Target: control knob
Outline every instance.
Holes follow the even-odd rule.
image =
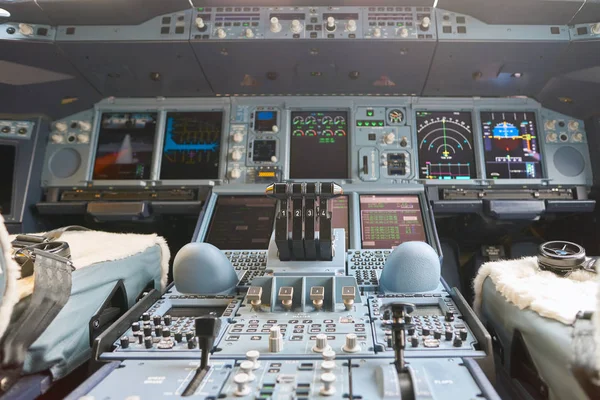
[[[357,341],[357,335],[352,333],[346,335],[346,341],[345,345],[342,349],[344,352],[353,353],[359,352],[361,349]]]
[[[171,337],[171,333],[170,328],[166,327],[162,330],[162,337],[165,338],[169,338]]]
[[[237,168],[233,168],[230,173],[230,177],[233,179],[239,179],[241,176],[241,170]]]
[[[183,338],[183,336],[181,332],[180,331],[176,331],[174,337],[176,342],[182,342]]]
[[[232,138],[233,142],[237,143],[241,143],[243,140],[243,134],[238,132],[239,133],[235,133]]]
[[[322,355],[324,360],[327,361],[332,361],[334,360],[336,355],[335,351],[330,348],[330,349],[323,351]]]
[[[199,31],[203,32],[206,31],[207,28],[205,23],[204,22],[203,18],[199,17],[198,16],[195,20],[196,27],[197,27]]]
[[[248,375],[248,380],[250,381],[254,381],[255,379],[255,375],[253,374],[254,364],[252,361],[246,360],[247,361],[243,361],[240,365],[240,370],[247,375]]]
[[[335,368],[335,362],[331,360],[326,361],[322,362],[321,367],[321,368],[325,373],[329,373],[333,371]]]
[[[323,383],[323,386],[320,391],[320,394],[326,396],[331,396],[336,393],[335,392],[335,386],[333,385],[336,380],[336,376],[332,373],[323,373],[320,378],[322,383]]]
[[[379,28],[375,28],[373,32],[373,36],[376,37],[381,37],[381,29]]]
[[[441,339],[442,333],[442,331],[438,329],[434,331],[434,339],[439,339],[437,340]]]
[[[150,336],[146,336],[144,339],[144,344],[146,349],[149,349],[153,347],[153,338]]]
[[[169,326],[171,325],[172,321],[172,317],[169,315],[165,315],[163,318],[164,325]]]
[[[151,336],[152,334],[152,329],[150,325],[144,325],[143,332],[144,332],[144,336]]]
[[[260,355],[259,351],[255,350],[251,350],[247,352],[246,355],[247,360],[251,361],[255,364],[254,365],[253,369],[255,370],[259,368],[260,367],[260,363],[258,360],[260,356]]]
[[[546,137],[548,142],[556,142],[558,140],[558,136],[557,133],[551,132],[553,133],[549,133]]]
[[[591,28],[591,32],[594,34],[600,34],[600,23],[594,23]]]
[[[461,340],[465,341],[466,340],[468,335],[468,331],[464,328],[462,329],[460,329],[459,333]]]
[[[419,339],[418,336],[412,336],[410,340],[411,340],[411,343],[412,347],[418,347],[419,343]]]
[[[272,128],[272,132],[274,133],[278,133],[279,131],[279,127],[277,125],[273,125]]]
[[[187,343],[187,345],[188,349],[192,349],[196,348],[196,339],[194,338],[193,337],[191,341],[190,339]]]
[[[254,33],[252,29],[248,28],[247,28],[245,32],[245,36],[248,38],[252,38],[254,37]]]
[[[321,333],[316,336],[316,343],[314,347],[312,349],[314,352],[323,353],[326,351],[331,349],[327,342],[327,335]]]
[[[127,349],[129,346],[129,337],[125,336],[123,336],[120,340],[120,344],[122,349]]]
[[[332,32],[336,30],[336,27],[335,18],[331,16],[327,18],[326,29],[330,32]]]
[[[239,150],[235,150],[231,153],[231,157],[233,161],[237,161],[241,160],[242,156],[242,154]]]
[[[132,322],[132,327],[131,327],[133,332],[141,331],[140,330],[140,326],[139,322],[134,322],[133,324]]]
[[[400,28],[397,33],[402,37],[404,38],[408,37],[409,33],[408,29],[406,28]]]
[[[556,120],[547,120],[545,123],[545,128],[548,130],[554,130],[556,127]]]
[[[157,326],[161,324],[161,316],[159,315],[155,315],[152,317],[154,325]]]
[[[142,320],[145,321],[150,321],[150,314],[146,312],[142,314]]]
[[[272,17],[270,21],[271,25],[270,28],[271,32],[272,32],[276,33],[281,31],[282,27],[277,17]]]
[[[430,24],[431,24],[431,20],[430,17],[424,17],[421,22],[421,30],[425,31],[429,30]]]
[[[347,22],[346,29],[351,32],[355,32],[357,28],[356,21],[352,19]]]
[[[430,334],[430,329],[426,327],[423,327],[422,330],[422,335],[425,336],[429,336]]]
[[[406,147],[408,145],[407,138],[405,137],[403,137],[400,142],[400,146],[402,147]]]
[[[463,341],[460,337],[456,336],[454,339],[453,344],[454,347],[461,347],[463,342]]]
[[[450,322],[454,321],[454,315],[452,311],[446,311],[445,316],[445,320],[446,322]]]
[[[292,21],[291,26],[291,32],[297,34],[303,31],[303,27],[299,20],[296,19]]]
[[[80,121],[78,124],[80,129],[83,131],[87,131],[85,132],[91,131],[91,126],[90,122],[86,121]]]
[[[393,133],[389,133],[384,135],[383,140],[385,144],[393,144],[393,143],[395,139],[395,134]]]
[[[55,143],[63,143],[64,141],[64,137],[62,135],[58,134],[53,134],[51,137],[52,142]]]
[[[186,332],[185,336],[187,341],[192,341],[194,337],[194,333],[190,331]]]
[[[162,336],[162,332],[163,328],[162,325],[156,325],[155,328],[155,335],[158,337]]]
[[[574,120],[571,120],[568,124],[569,131],[570,130],[574,131],[577,130],[579,127],[579,122]]]
[[[25,36],[29,36],[33,34],[33,28],[32,26],[28,24],[20,23],[19,26],[19,33]]]
[[[62,122],[57,122],[55,125],[56,130],[58,130],[60,132],[66,132],[66,131],[68,127],[66,123]]]
[[[78,143],[86,144],[89,143],[89,135],[87,134],[79,134],[78,133],[77,138]]]
[[[445,340],[448,341],[452,340],[452,339],[454,335],[452,329],[448,328],[445,332]]]
[[[227,33],[224,29],[220,28],[218,28],[217,31],[217,37],[221,39],[223,39],[227,37]]]
[[[277,353],[283,351],[283,337],[279,326],[274,326],[270,328],[269,343],[269,351],[273,353]]]
[[[583,134],[580,132],[573,134],[572,138],[574,142],[582,142],[583,140]]]
[[[251,391],[249,387],[248,386],[249,378],[247,374],[243,373],[239,373],[234,376],[234,383],[236,384],[236,388],[234,392],[234,395],[238,397],[243,397],[249,395]]]

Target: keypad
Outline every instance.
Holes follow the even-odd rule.
[[[230,260],[240,279],[238,286],[249,286],[253,279],[260,276],[264,277],[267,263],[267,251],[225,251],[224,253],[229,260]]]
[[[350,250],[348,253],[348,275],[355,277],[359,286],[366,288],[375,288],[379,286],[379,277],[387,259],[392,250]]]

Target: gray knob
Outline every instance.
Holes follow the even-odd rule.
[[[324,334],[318,334],[316,337],[316,343],[314,347],[311,349],[315,352],[322,353],[325,351],[330,349],[330,347],[327,342],[327,336]]]
[[[277,353],[282,351],[283,347],[283,338],[279,326],[274,326],[270,328],[269,343],[269,351],[273,353]]]
[[[359,352],[360,350],[360,346],[358,345],[357,336],[356,334],[351,333],[346,335],[346,342],[344,348],[343,346],[343,351],[351,353]]]

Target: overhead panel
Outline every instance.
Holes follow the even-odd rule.
[[[567,27],[563,25],[545,25],[531,26],[509,25],[489,25],[463,14],[436,9],[438,36],[439,40],[424,93],[426,95],[491,96],[535,95],[543,87],[554,71],[558,62],[569,43],[569,35]]]
[[[57,33],[57,43],[72,62],[103,96],[205,96],[213,94],[189,44],[190,29],[192,10],[159,16],[139,26],[59,26]]]

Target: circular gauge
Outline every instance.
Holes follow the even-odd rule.
[[[301,130],[294,130],[293,132],[293,136],[304,136],[304,132]]]
[[[304,122],[304,118],[301,116],[296,116],[295,118],[294,116],[293,123],[295,125],[302,124]]]
[[[307,131],[306,131],[305,135],[308,136],[317,136],[317,134],[315,130],[309,130]]]
[[[326,129],[328,130],[324,130],[322,133],[323,136],[333,136],[334,134],[332,130]]]
[[[331,116],[324,116],[321,121],[321,123],[325,125],[329,125],[332,124],[333,120]]]
[[[334,124],[344,124],[345,122],[345,118],[341,116],[336,116],[334,120]]]
[[[425,179],[439,179],[443,180],[460,179],[473,179],[477,177],[473,146],[473,136],[471,124],[471,114],[467,112],[417,112],[416,116],[419,156],[420,178]]]
[[[335,136],[346,136],[346,132],[343,130],[336,130],[335,132]]]
[[[404,120],[404,114],[401,110],[397,109],[393,109],[388,112],[388,123],[391,124],[399,124],[403,122]]]
[[[308,116],[307,118],[306,116],[305,123],[307,125],[312,125],[316,124],[316,118],[312,116]]]

